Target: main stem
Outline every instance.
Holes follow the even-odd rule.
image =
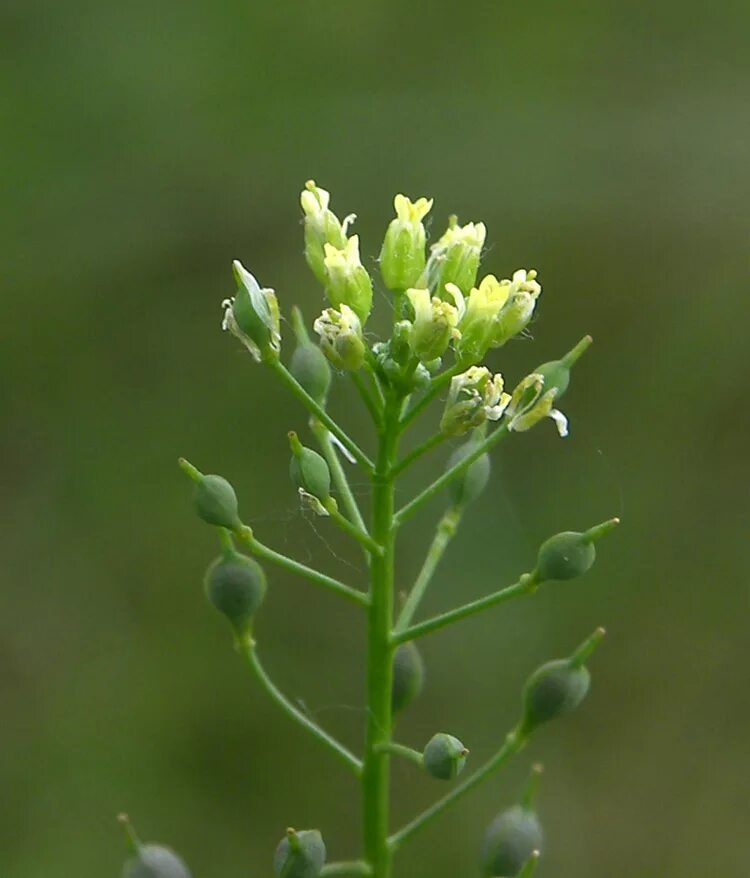
[[[393,646],[391,642],[391,628],[393,621],[395,534],[393,526],[394,500],[394,482],[391,472],[397,454],[401,400],[389,393],[385,406],[373,479],[373,504],[371,530],[372,538],[383,547],[383,554],[372,558],[370,600],[368,619],[367,697],[368,711],[362,777],[363,811],[363,839],[365,858],[372,868],[372,878],[391,878],[392,853],[388,845],[390,758],[387,748],[391,744],[392,727],[392,670]]]

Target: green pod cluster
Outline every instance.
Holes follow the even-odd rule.
[[[191,873],[183,861],[169,848],[154,844],[140,845],[135,855],[126,862],[123,871],[123,878],[191,878]]]
[[[425,747],[423,753],[423,764],[426,771],[435,778],[445,780],[451,780],[455,778],[463,771],[469,751],[459,739],[446,733],[438,733],[432,737]]]
[[[425,671],[423,658],[412,640],[398,647],[394,654],[393,665],[392,711],[394,715],[400,713],[414,701],[421,693],[424,686]]]
[[[539,550],[535,572],[535,578],[540,582],[550,580],[568,580],[582,575],[590,569],[596,558],[595,540],[619,524],[619,519],[615,518],[582,532],[563,532],[553,536],[543,543]]]
[[[486,831],[481,848],[481,873],[484,878],[511,878],[518,875],[535,852],[541,850],[543,842],[543,834],[541,825],[537,816],[531,808],[524,805],[516,805],[497,815]]]
[[[289,829],[286,836],[281,840],[276,849],[273,864],[274,872],[277,878],[317,878],[320,874],[326,861],[326,848],[320,832],[316,830],[309,830],[297,831],[293,829]]]
[[[477,499],[486,488],[491,474],[491,463],[489,454],[484,453],[469,465],[460,476],[450,483],[449,492],[451,503],[455,506],[462,509]],[[458,464],[474,451],[484,438],[484,431],[480,428],[472,433],[469,439],[453,451],[448,460],[446,470],[450,469]]]
[[[266,578],[263,568],[253,559],[231,549],[211,563],[205,577],[205,590],[209,602],[227,618],[238,634],[249,633],[254,615],[264,599],[267,588]]]
[[[290,465],[290,477],[297,488],[322,501],[330,496],[331,478],[328,465],[323,457],[313,450],[302,445],[299,440],[296,433],[290,432],[289,437],[292,454]]]
[[[578,648],[571,657],[546,663],[536,670],[527,681],[523,695],[523,717],[521,727],[522,732],[525,736],[542,724],[571,713],[578,707],[587,695],[590,685],[590,674],[584,663],[601,641],[605,632],[600,628]]]

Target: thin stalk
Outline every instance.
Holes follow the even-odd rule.
[[[401,419],[400,423],[400,427],[403,432],[416,418],[433,400],[445,385],[449,383],[452,378],[461,371],[461,367],[456,364],[438,375],[433,379],[430,387],[418,402],[417,401]]]
[[[395,634],[394,641],[397,645],[409,641],[419,638],[459,621],[467,618],[489,608],[516,598],[530,594],[536,589],[536,582],[531,574],[523,574],[518,582],[482,598],[402,630]]]
[[[339,512],[337,505],[334,499],[329,497],[323,504],[324,508],[336,525],[367,549],[373,555],[382,555],[383,551],[382,545],[372,538],[366,530],[362,530],[356,525],[351,522]]]
[[[406,841],[422,829],[432,820],[458,801],[489,777],[502,766],[508,762],[510,758],[521,750],[525,744],[527,739],[516,728],[506,738],[501,748],[481,767],[446,795],[405,826],[390,837],[388,843],[391,850],[395,851]]]
[[[394,466],[391,475],[395,479],[415,461],[444,442],[447,437],[441,432],[437,432],[406,455]]]
[[[311,429],[319,444],[330,470],[334,484],[341,498],[342,503],[349,519],[364,532],[367,528],[356,500],[353,494],[345,471],[339,455],[331,440],[330,433],[325,426],[313,418],[311,422]]]
[[[309,411],[331,431],[363,467],[368,473],[372,473],[374,469],[373,463],[359,447],[327,413],[305,390],[281,362],[277,359],[269,360],[269,365],[289,388],[296,397],[306,406]]]
[[[379,427],[381,420],[381,412],[373,399],[362,378],[357,372],[352,372],[351,375],[352,380],[362,399],[375,425]]]
[[[385,399],[382,387],[376,373],[375,369],[369,359],[366,359],[364,367],[370,376],[372,385],[375,393],[376,399],[381,410],[385,407]]]
[[[321,728],[288,700],[275,685],[265,671],[257,656],[254,643],[248,640],[244,640],[239,643],[239,650],[246,659],[263,687],[269,695],[282,709],[286,714],[334,752],[356,775],[360,775],[362,771],[362,762],[356,757],[343,745]]]
[[[393,742],[386,744],[379,748],[381,752],[385,752],[405,759],[421,767],[423,766],[423,754],[413,748]]]
[[[348,599],[360,605],[368,606],[370,600],[366,594],[343,583],[331,577],[279,553],[257,540],[248,526],[244,526],[234,533],[238,540],[242,543],[257,557],[271,562],[282,568],[299,575]]]
[[[492,432],[489,436],[476,446],[474,450],[445,472],[434,482],[396,513],[394,517],[394,525],[398,526],[413,515],[422,505],[430,500],[473,463],[478,458],[493,447],[509,434],[507,427],[503,425]]]
[[[383,555],[373,557],[371,569],[370,607],[368,613],[367,698],[368,706],[362,778],[363,816],[363,841],[365,858],[372,866],[372,878],[390,878],[392,859],[387,841],[389,825],[390,754],[382,749],[391,743],[392,721],[393,648],[390,633],[393,617],[395,534],[392,524],[394,507],[394,483],[390,473],[397,454],[401,400],[391,395],[386,401],[373,482],[372,535],[384,547]]]
[[[457,507],[451,507],[444,515],[438,524],[434,538],[415,582],[394,626],[394,634],[397,635],[408,627],[430,583],[436,569],[447,547],[454,536],[462,516],[462,511]]]

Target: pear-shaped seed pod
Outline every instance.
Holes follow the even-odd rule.
[[[191,878],[191,874],[184,862],[169,848],[153,844],[140,845],[137,852],[125,865],[123,871],[123,878]]]
[[[531,810],[520,805],[516,805],[502,812],[495,818],[486,831],[481,850],[481,871],[484,878],[512,878],[517,875],[535,851],[541,850],[543,839],[542,829],[536,814]]]
[[[263,601],[267,586],[266,579],[263,569],[255,560],[232,550],[215,560],[208,569],[205,578],[205,590],[209,601],[218,611],[225,615],[237,632],[247,632],[253,616]]]
[[[435,778],[446,780],[451,780],[458,776],[465,766],[466,758],[469,752],[459,739],[446,733],[438,733],[430,739],[423,752],[423,762],[425,770]]]
[[[569,387],[571,375],[571,368],[593,342],[591,336],[586,336],[561,359],[547,362],[542,364],[533,370],[534,373],[542,375],[544,379],[543,387],[546,392],[553,388],[557,391],[555,399],[556,404]]]
[[[232,529],[239,527],[241,523],[238,514],[238,501],[232,485],[225,479],[218,475],[209,474],[200,476],[195,484],[194,493],[194,502],[197,513],[202,520],[211,525]]]
[[[276,878],[316,878],[321,872],[326,860],[326,848],[319,830],[310,830],[296,831],[290,828],[285,836],[276,848],[273,865]]]
[[[425,672],[422,656],[413,642],[410,641],[399,646],[394,655],[393,667],[392,709],[394,714],[398,714],[416,699],[423,689]]]
[[[523,698],[524,711],[523,726],[525,732],[529,732],[541,724],[570,713],[583,701],[589,689],[590,683],[590,673],[586,667],[573,665],[570,659],[561,659],[544,664],[533,673],[525,686]]]
[[[329,391],[331,380],[331,371],[328,361],[323,353],[318,347],[309,343],[299,345],[296,349],[291,360],[290,371],[297,381],[318,404],[324,405]]]
[[[289,438],[293,454],[290,464],[290,477],[297,488],[321,500],[325,500],[330,494],[331,478],[328,466],[324,458],[313,450],[302,445],[295,433],[291,432]]]
[[[596,557],[596,551],[593,541],[586,538],[585,534],[577,532],[562,532],[546,540],[539,549],[536,571],[539,581],[554,580],[567,580],[584,574],[593,564]]]
[[[489,455],[484,453],[465,469],[462,474],[450,483],[449,490],[451,501],[454,506],[463,508],[478,498],[487,486],[491,473],[491,464]],[[480,431],[475,431],[467,441],[453,451],[449,458],[446,468],[448,470],[459,463],[475,450],[484,437]]]

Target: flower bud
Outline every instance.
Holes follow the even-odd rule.
[[[228,619],[237,634],[241,636],[250,633],[253,616],[263,601],[267,587],[266,578],[262,567],[253,559],[233,550],[229,550],[213,562],[208,569],[205,578],[205,590],[209,602]]]
[[[572,366],[588,348],[593,341],[591,336],[586,336],[561,359],[544,363],[534,369],[534,373],[541,375],[544,380],[544,386],[546,390],[556,389],[557,393],[555,397],[556,401],[564,394],[569,385]]]
[[[422,280],[429,289],[441,296],[446,284],[453,283],[463,292],[471,290],[476,280],[482,248],[486,237],[486,228],[484,223],[469,223],[462,227],[457,222],[457,218],[453,216],[445,233],[431,248],[431,253]]]
[[[397,648],[394,655],[393,668],[392,711],[394,715],[400,713],[420,695],[424,685],[425,669],[422,657],[413,641],[408,641]]]
[[[619,524],[619,519],[615,518],[592,528],[585,532],[562,532],[551,537],[543,543],[539,550],[536,569],[534,575],[538,582],[550,580],[568,580],[584,574],[593,564],[596,556],[595,541],[600,537]]]
[[[472,366],[466,371],[452,378],[444,411],[440,424],[441,431],[448,436],[459,436],[481,425],[488,420],[499,420],[511,399],[510,395],[503,392],[503,377],[499,372],[495,376],[485,367]]]
[[[553,407],[558,391],[556,386],[549,390],[544,389],[544,377],[538,373],[532,373],[520,381],[514,390],[507,408],[507,430],[521,432],[527,431],[548,416],[555,422],[560,438],[568,437],[568,420],[562,412]]]
[[[180,467],[195,483],[193,496],[195,508],[198,515],[206,523],[231,530],[238,528],[241,524],[238,513],[238,501],[232,485],[221,476],[212,474],[206,475],[202,474],[185,459],[181,458],[179,462]]]
[[[511,338],[523,331],[530,321],[534,311],[537,299],[542,290],[541,285],[536,281],[537,273],[534,269],[528,272],[522,269],[514,272],[512,280],[502,280],[501,285],[505,287],[507,292],[506,301],[496,320],[495,331],[492,341],[492,347],[501,347]]]
[[[292,458],[290,464],[290,476],[298,490],[315,498],[322,503],[330,496],[331,479],[328,464],[322,456],[313,450],[302,445],[295,432],[289,432],[289,439],[292,452]]]
[[[125,829],[128,843],[133,855],[125,864],[122,874],[124,878],[191,878],[191,873],[183,861],[169,848],[154,844],[142,844],[138,839],[126,815],[122,814],[118,819]]]
[[[359,318],[347,305],[342,304],[339,311],[332,308],[325,309],[314,323],[314,330],[320,337],[320,346],[325,356],[335,368],[353,371],[360,369],[364,363],[366,348]]]
[[[490,347],[497,328],[497,319],[508,298],[508,287],[504,284],[499,283],[494,275],[486,275],[477,287],[472,288],[466,299],[456,284],[450,283],[445,285],[445,294],[451,296],[456,304],[459,316],[458,338],[454,345],[457,361],[462,364],[471,365],[480,362]]]
[[[383,280],[387,288],[394,291],[402,291],[416,285],[425,268],[426,258],[425,250],[426,236],[423,220],[432,207],[433,199],[419,198],[415,203],[400,193],[394,199],[396,219],[392,220],[387,230],[380,256],[380,269]]]
[[[324,245],[329,244],[341,250],[346,244],[345,228],[349,218],[342,225],[336,216],[329,208],[330,193],[316,186],[314,180],[309,180],[300,196],[300,200],[304,215],[305,258],[310,268],[320,283],[326,285],[327,276],[324,264]]]
[[[471,464],[456,478],[450,483],[449,492],[451,501],[454,506],[463,509],[479,497],[484,490],[489,480],[491,472],[491,464],[489,454],[485,452]],[[481,428],[474,431],[467,441],[454,450],[448,460],[446,469],[449,470],[474,451],[484,438],[483,432]]]
[[[498,876],[509,878],[521,874],[533,856],[536,860],[543,843],[543,834],[541,825],[533,807],[533,801],[536,790],[537,779],[541,770],[540,766],[535,766],[521,803],[499,813],[486,830],[481,851],[481,863],[482,875],[491,878]]]
[[[341,249],[329,244],[324,245],[324,264],[326,271],[326,295],[332,306],[340,310],[342,305],[347,305],[353,310],[363,325],[367,322],[372,306],[372,281],[367,271],[361,263],[359,251],[359,238],[354,234]]]
[[[450,780],[456,778],[464,768],[469,751],[460,740],[453,736],[443,733],[438,733],[430,739],[423,752],[423,763],[427,772],[437,779]]]
[[[431,297],[428,290],[411,288],[405,292],[414,310],[414,320],[411,325],[408,342],[412,352],[422,363],[428,363],[442,357],[454,335],[457,335],[458,311],[456,307],[435,297]]]
[[[277,878],[317,878],[320,874],[326,861],[326,848],[320,832],[316,830],[304,830],[298,832],[290,827],[285,836],[278,845],[275,852],[273,864],[274,871]]]
[[[536,670],[527,681],[523,696],[524,713],[521,728],[522,735],[527,735],[540,725],[551,720],[568,714],[575,710],[586,696],[590,685],[590,674],[584,663],[601,641],[605,630],[600,628],[578,648],[570,658],[548,662]]]
[[[261,288],[252,274],[236,259],[233,263],[233,270],[237,284],[237,292],[233,298],[225,300],[222,304],[225,310],[222,328],[231,332],[247,347],[257,362],[277,357],[280,350],[280,320],[278,303],[273,290]]]
[[[292,323],[298,343],[291,360],[290,369],[291,374],[306,391],[319,405],[324,406],[326,401],[331,381],[331,371],[327,359],[320,349],[310,341],[304,326],[300,310],[295,306],[292,310]]]

